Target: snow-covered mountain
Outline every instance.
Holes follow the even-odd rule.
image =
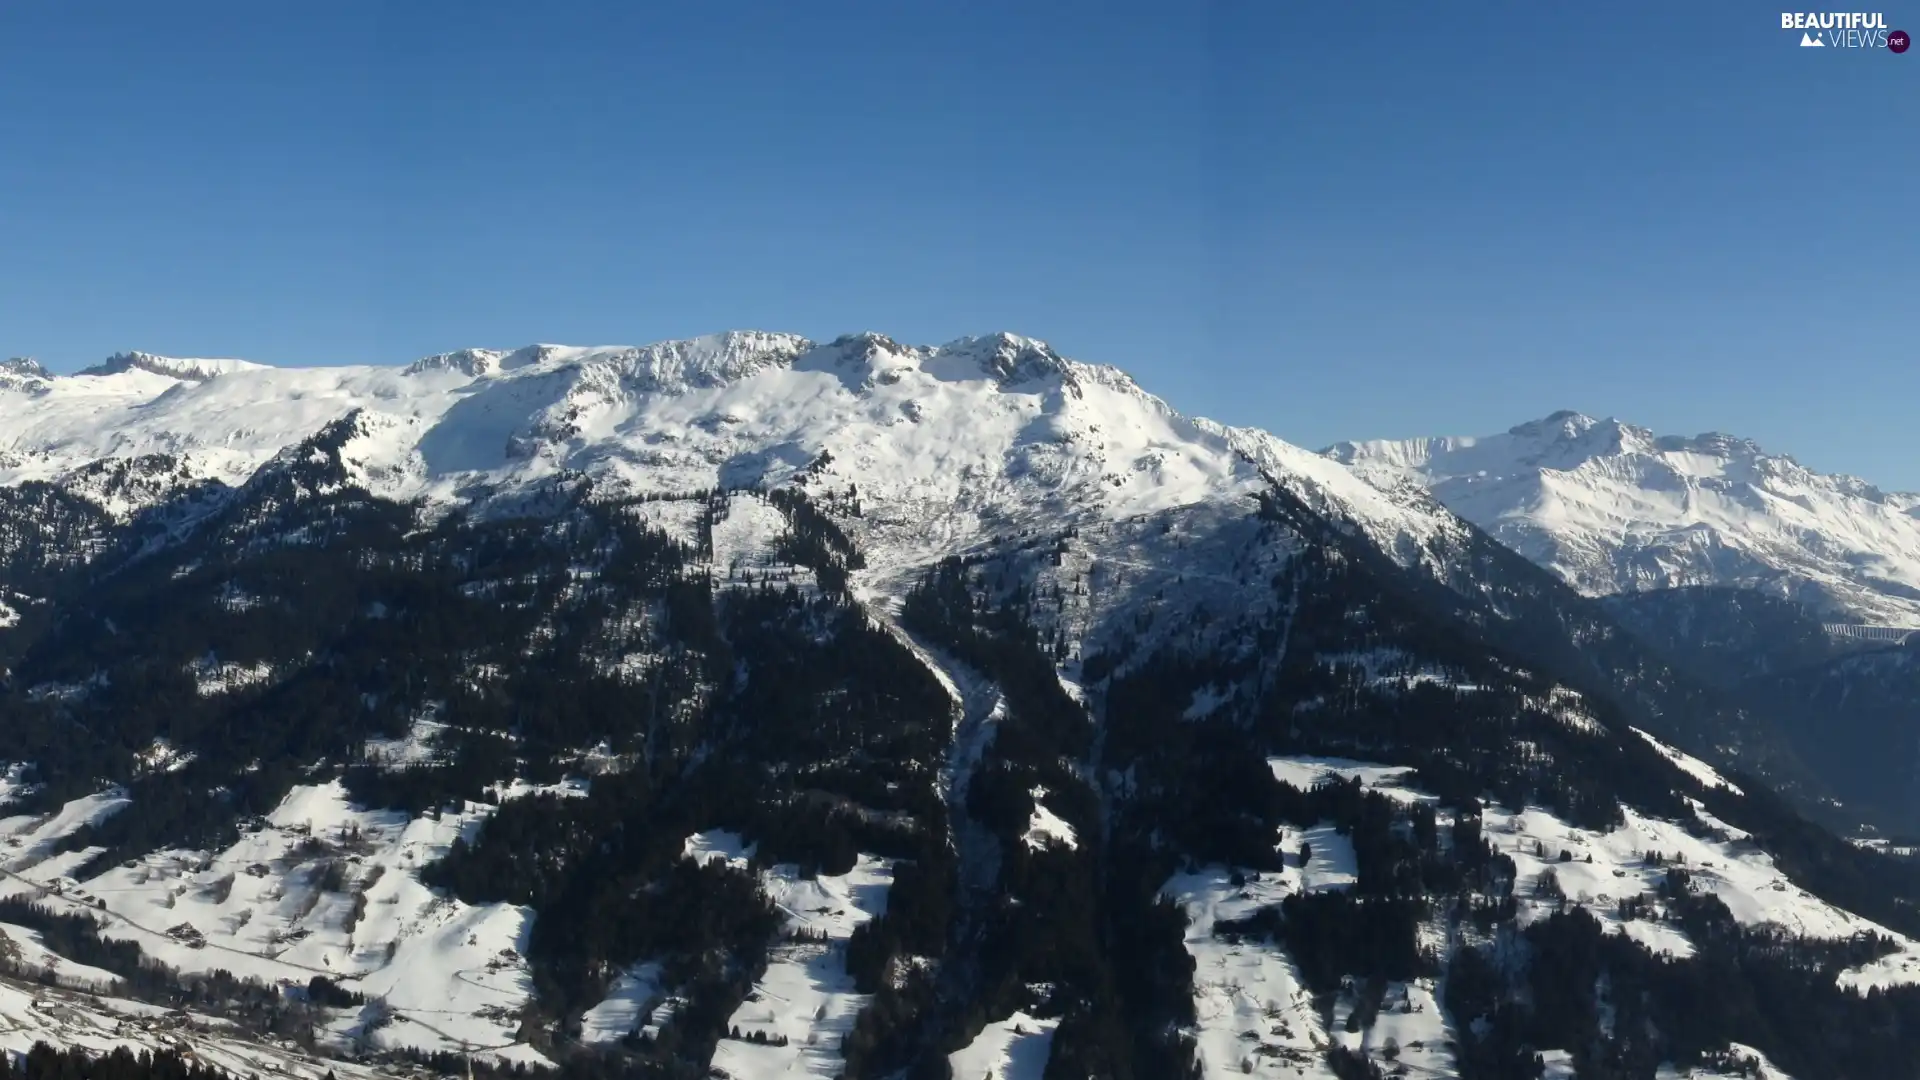
[[[1382,493],[1327,460],[1261,432],[1183,417],[1116,369],[1067,360],[1040,342],[1005,333],[932,348],[904,346],[872,333],[816,344],[789,333],[732,332],[641,347],[532,346],[508,352],[471,349],[425,358],[403,367],[277,368],[231,360],[170,359],[134,352],[66,378],[24,368],[0,386],[0,488],[36,479],[79,491],[121,519],[199,480],[237,486],[275,456],[341,420],[339,453],[347,481],[382,496],[449,506],[585,477],[608,497],[778,484],[805,474],[824,482],[856,484],[877,512],[864,524],[875,535],[897,530],[921,565],[982,538],[1087,514],[1119,519],[1263,487],[1263,469],[1317,503],[1336,505],[1404,556],[1458,524],[1423,496]],[[104,464],[163,460],[168,483],[130,483]]]
[[[1879,1080],[1920,1032],[1920,868],[1850,844],[1799,814],[1852,821],[1767,722],[1675,669],[1606,612],[1409,484],[1374,485],[1331,457],[1178,413],[1121,374],[1006,333],[920,348],[869,333],[817,344],[792,335],[742,332],[638,347],[466,349],[400,366],[298,369],[129,354],[69,377],[20,362],[0,373],[0,1008],[38,1018],[11,1037],[93,1047],[171,1037],[209,1059],[314,1074],[301,1059],[341,1060],[340,1075],[560,1065],[591,1077],[1308,1077],[1727,1076],[1756,1068]],[[116,1027],[157,1002],[180,1009],[165,1033]]]
[[[1348,442],[1327,449],[1327,454],[1386,487],[1409,483],[1428,489],[1447,506],[1590,596],[1693,585],[1754,588],[1797,601],[1840,622],[1920,627],[1920,494],[1886,493],[1857,478],[1819,473],[1745,440],[1724,435],[1664,436],[1620,421],[1562,412],[1494,436]]]
[[[1571,664],[1630,695],[1683,693],[1593,612],[1572,609],[1454,513],[1413,484],[1372,484],[1341,463],[1259,431],[1183,416],[1117,369],[1067,359],[1042,342],[1004,332],[926,348],[866,332],[819,344],[785,332],[737,331],[651,345],[458,350],[399,365],[282,369],[238,360],[176,359],[130,352],[68,377],[17,364],[19,385],[0,384],[0,548],[13,565],[12,623],[48,613],[32,571],[84,563],[112,543],[169,544],[232,503],[277,505],[352,491],[417,507],[425,522],[456,514],[517,514],[588,493],[599,503],[790,487],[849,493],[860,512],[840,520],[866,565],[857,582],[863,593],[889,605],[941,558],[992,554],[1011,544],[1064,536],[1117,587],[1102,603],[1169,579],[1183,585],[1176,603],[1212,610],[1240,606],[1261,562],[1231,550],[1239,521],[1279,495],[1315,524],[1358,539],[1367,551],[1444,589],[1434,595],[1538,664]],[[1646,701],[1644,707],[1675,714],[1691,728],[1664,732],[1719,761],[1762,770],[1793,787],[1807,784],[1761,729],[1714,707]],[[1068,651],[1098,650],[1102,622],[1083,611]],[[1148,520],[1163,522],[1157,536],[1139,532]],[[664,526],[690,540],[684,521]]]

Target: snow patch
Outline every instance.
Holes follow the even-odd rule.
[[[535,784],[523,778],[516,777],[512,781],[491,785],[487,790],[498,801],[503,803],[527,797],[551,796],[565,798],[584,798],[591,794],[591,782],[584,778],[568,777],[552,784]]]
[[[1763,1053],[1751,1047],[1736,1043],[1728,1045],[1729,1052],[1746,1060],[1747,1064],[1757,1070],[1757,1074],[1744,1071],[1731,1073],[1701,1068],[1693,1068],[1682,1072],[1669,1065],[1663,1065],[1656,1074],[1656,1080],[1793,1080],[1789,1075],[1772,1064]],[[1574,1073],[1568,1072],[1567,1076],[1572,1077]]]
[[[1399,781],[1414,771],[1411,767],[1383,765],[1342,758],[1310,756],[1287,756],[1268,758],[1269,767],[1276,779],[1302,790],[1308,790],[1324,782],[1357,780],[1368,790],[1380,793],[1403,803],[1437,802],[1436,796],[1403,785]]]
[[[722,1039],[710,1064],[742,1080],[776,1076],[838,1077],[844,1065],[840,1045],[871,996],[857,993],[846,967],[845,947],[855,928],[884,913],[894,870],[892,861],[861,854],[848,874],[804,877],[797,866],[781,864],[764,871],[760,880],[778,910],[784,915],[789,939],[772,947],[766,971],[728,1021],[728,1030],[737,1028],[743,1037]]]
[[[614,1045],[631,1035],[644,1034],[655,1035],[670,1016],[672,1008],[663,991],[660,965],[653,963],[640,963],[630,967],[615,978],[605,999],[584,1012],[581,1019],[581,1041],[590,1046]]]
[[[1222,690],[1217,686],[1210,684],[1194,691],[1189,706],[1183,711],[1182,719],[1190,721],[1202,719],[1211,715],[1232,698],[1231,692]]]
[[[757,845],[747,844],[740,835],[729,830],[709,830],[691,834],[683,845],[683,855],[704,866],[717,861],[733,869],[747,871]]]
[[[1029,827],[1023,837],[1023,842],[1031,849],[1038,850],[1057,844],[1070,850],[1077,848],[1077,837],[1072,825],[1049,810],[1043,801],[1047,793],[1046,787],[1035,787],[1031,793],[1034,805]]]
[[[1196,965],[1193,976],[1198,1055],[1207,1076],[1249,1075],[1262,1077],[1331,1080],[1335,1076],[1326,1062],[1328,1032],[1295,963],[1285,949],[1266,943],[1227,940],[1214,934],[1217,922],[1244,919],[1292,894],[1294,887],[1278,874],[1243,875],[1244,884],[1235,885],[1232,873],[1218,866],[1172,876],[1162,890],[1187,912],[1188,926],[1183,944]]]
[[[1723,787],[1737,794],[1744,794],[1739,787],[1727,781],[1712,767],[1699,759],[1681,752],[1639,728],[1630,728],[1632,732],[1645,740],[1677,767],[1709,787]]]
[[[108,991],[122,982],[121,977],[111,972],[77,963],[59,955],[47,947],[39,931],[0,922],[0,963],[18,976],[37,980],[42,978],[56,985]]]
[[[197,692],[204,697],[227,693],[268,682],[274,674],[274,666],[264,660],[248,664],[221,662],[212,652],[203,657],[188,665],[188,671],[195,679]]]
[[[990,1023],[964,1048],[949,1055],[949,1069],[954,1080],[1042,1080],[1050,1054],[1053,1035],[1060,1022],[1056,1019],[1035,1019],[1021,1011],[1005,1019]]]
[[[162,738],[156,738],[148,747],[135,756],[138,768],[145,773],[175,773],[189,764],[197,757],[195,753],[178,749]]]
[[[406,735],[400,738],[369,738],[364,743],[363,756],[371,764],[384,769],[400,770],[435,764],[440,761],[439,738],[450,726],[434,718],[437,714],[437,709],[428,709],[413,720]]]

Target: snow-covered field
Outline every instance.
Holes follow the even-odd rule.
[[[1653,950],[1685,957],[1694,949],[1680,929],[1657,919],[1621,920],[1613,909],[1616,900],[1653,891],[1670,864],[1688,870],[1694,890],[1714,894],[1745,925],[1772,925],[1800,935],[1831,939],[1871,933],[1893,937],[1900,951],[1839,976],[1841,985],[1862,991],[1875,986],[1920,984],[1920,943],[1819,899],[1787,880],[1767,854],[1747,842],[1747,835],[1696,810],[1703,822],[1720,830],[1726,839],[1693,837],[1683,826],[1626,810],[1627,823],[1605,834],[1578,829],[1534,808],[1515,814],[1491,808],[1484,813],[1487,838],[1514,860],[1520,872],[1515,894],[1523,899],[1522,920],[1550,913],[1556,903],[1539,889],[1543,878],[1550,870],[1568,901],[1588,909],[1608,930],[1626,933]],[[1654,864],[1646,856],[1658,852],[1664,861]]]
[[[713,526],[713,555],[711,566],[716,584],[738,586],[766,582],[776,585],[794,584],[804,590],[814,587],[814,574],[810,569],[777,560],[774,553],[778,539],[789,530],[788,520],[779,509],[762,497],[745,493],[728,496]]]
[[[1268,763],[1275,778],[1300,790],[1307,790],[1328,779],[1348,781],[1359,780],[1365,788],[1405,803],[1432,802],[1437,801],[1433,795],[1403,785],[1399,780],[1414,771],[1409,767],[1384,765],[1341,758],[1309,756],[1271,757]]]
[[[338,1010],[326,1033],[341,1046],[487,1052],[504,1060],[544,1061],[518,1038],[518,1011],[532,991],[523,951],[533,912],[508,905],[471,906],[437,894],[418,881],[417,870],[443,855],[456,837],[472,838],[492,807],[478,802],[417,818],[353,808],[337,784],[297,787],[268,818],[224,852],[164,851],[103,869],[76,883],[72,878],[98,850],[45,855],[52,843],[84,824],[127,807],[126,796],[114,791],[74,801],[44,820],[13,818],[0,823],[12,856],[0,892],[103,918],[102,936],[133,941],[149,956],[186,972],[224,971],[269,983],[300,983],[322,974],[373,1000],[365,1009]]]
[[[1351,842],[1328,824],[1302,830],[1282,827],[1275,844],[1284,857],[1285,869],[1260,873],[1211,865],[1174,875],[1161,892],[1181,904],[1190,919],[1184,945],[1195,962],[1194,986],[1199,1055],[1208,1076],[1332,1077],[1324,1056],[1331,1039],[1288,951],[1271,943],[1228,940],[1215,935],[1218,922],[1243,919],[1294,894],[1349,888],[1358,880]]]
[[[15,1054],[27,1052],[37,1042],[104,1053],[123,1046],[135,1052],[173,1048],[238,1077],[282,1076],[315,1080],[331,1075],[340,1080],[371,1080],[380,1074],[368,1067],[341,1060],[320,1060],[286,1040],[249,1039],[218,1018],[173,1011],[131,1000],[9,981],[0,981],[0,1048]]]
[[[583,1013],[580,1041],[591,1046],[616,1044],[630,1035],[645,1032],[657,1034],[660,1027],[670,1016],[671,1008],[661,984],[661,969],[657,963],[643,962],[632,966],[615,978],[604,1000]]]
[[[111,972],[77,963],[61,956],[47,948],[39,931],[0,922],[0,959],[23,978],[38,978],[42,973],[57,985],[93,991],[109,991],[123,980]]]
[[[723,1039],[711,1065],[738,1080],[791,1076],[836,1077],[844,1064],[839,1045],[870,998],[857,992],[845,964],[845,944],[856,928],[884,912],[893,874],[892,861],[862,854],[848,874],[805,877],[794,865],[780,864],[761,872],[762,884],[785,921],[785,931],[792,936],[771,948],[767,969],[728,1022],[729,1030],[738,1029],[742,1037]],[[744,869],[752,852],[732,833],[713,831],[693,834],[685,843],[687,854],[701,861],[720,861]]]
[[[24,763],[6,763],[0,770],[0,809],[3,809],[34,791],[34,786],[28,779],[31,767]]]
[[[1227,868],[1211,867],[1173,876],[1162,891],[1182,905],[1190,919],[1184,945],[1195,963],[1194,988],[1199,1057],[1207,1078],[1238,1076],[1333,1078],[1325,1057],[1330,1037],[1296,966],[1284,948],[1263,943],[1231,942],[1215,936],[1214,927],[1218,921],[1244,918],[1298,890],[1298,883],[1281,874],[1244,875],[1245,885],[1236,886]]]
[[[705,865],[718,861],[734,869],[747,870],[757,845],[746,843],[738,834],[728,830],[707,830],[690,835],[683,844],[683,855]]]
[[[0,820],[0,870],[9,876],[22,875],[41,881],[49,881],[84,863],[97,849],[52,854],[52,849],[57,842],[85,827],[99,822],[129,806],[130,801],[122,790],[114,788],[97,794],[70,801],[53,813],[43,816],[19,815]],[[0,882],[0,895],[10,895],[17,890],[13,882]]]
[[[1352,999],[1341,999],[1334,1011],[1331,1027],[1332,1037],[1349,1050],[1364,1053],[1368,1058],[1397,1075],[1445,1079],[1458,1075],[1451,1048],[1453,1034],[1447,1017],[1436,996],[1437,984],[1430,979],[1419,979],[1410,983],[1388,982],[1379,1012],[1365,1031],[1349,1033],[1344,1030],[1353,1006]]]
[[[949,1055],[949,1064],[953,1080],[1042,1080],[1051,1051],[1053,1035],[1058,1023],[1057,1019],[1037,1019],[1018,1012],[1008,1018],[990,1023],[964,1048]]]
[[[430,710],[413,719],[406,736],[398,738],[369,738],[364,742],[363,755],[367,761],[384,769],[399,770],[438,763],[442,757],[438,741],[449,725],[434,718],[434,712]]]

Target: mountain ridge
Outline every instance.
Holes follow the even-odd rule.
[[[1659,733],[1720,764],[1762,769],[1815,801],[1823,796],[1766,726],[1697,700],[1701,694],[1622,641],[1603,613],[1568,604],[1426,492],[1408,483],[1371,483],[1330,456],[1309,452],[1263,431],[1186,417],[1115,368],[1069,360],[1038,340],[1004,332],[915,347],[869,331],[818,344],[798,335],[739,331],[644,346],[529,346],[513,351],[462,349],[401,366],[279,369],[233,361],[214,369],[148,358],[109,374],[59,378],[49,393],[0,393],[0,418],[17,417],[15,444],[0,462],[0,486],[41,483],[124,524],[171,508],[141,527],[150,544],[178,534],[248,490],[272,490],[277,507],[352,490],[423,507],[429,519],[449,513],[519,513],[536,504],[687,496],[688,492],[791,488],[848,493],[863,511],[842,524],[867,561],[870,589],[896,597],[940,558],[992,550],[1013,538],[1137,520],[1197,506],[1252,506],[1278,490],[1299,504],[1299,515],[1364,537],[1368,548],[1433,584],[1432,611],[1491,627],[1527,626],[1508,644],[1546,666],[1584,669],[1596,688],[1636,671],[1642,708],[1680,708],[1689,727]],[[1536,651],[1564,633],[1585,641],[1589,653]],[[59,518],[69,530],[102,529],[78,509]],[[29,534],[42,525],[24,518],[13,527]],[[1161,550],[1138,562],[1185,557]]]
[[[165,455],[193,478],[237,485],[274,455],[355,410],[368,428],[342,450],[357,479],[378,493],[458,503],[479,479],[512,486],[579,470],[607,486],[678,491],[798,475],[823,454],[898,474],[934,490],[953,492],[975,474],[986,487],[1015,475],[1089,493],[1104,483],[1115,492],[1101,501],[1161,505],[1239,473],[1241,483],[1258,480],[1244,460],[1339,487],[1342,497],[1381,520],[1446,517],[1417,498],[1389,497],[1264,432],[1185,417],[1116,369],[1068,360],[1037,340],[1007,333],[962,338],[938,347],[904,346],[873,332],[821,344],[790,334],[731,332],[645,346],[580,347],[540,345],[509,351],[467,349],[392,367],[276,368],[236,361],[218,367],[133,354],[110,374],[56,376],[32,396],[0,388],[0,416],[14,435],[0,447],[0,484],[60,480],[100,460]],[[1088,457],[1110,467],[1102,476],[1077,475],[1073,463]],[[142,505],[130,497],[107,508],[124,516]],[[835,443],[826,433],[849,428],[862,432]]]
[[[72,970],[235,1018],[248,1033],[296,1031],[308,1059],[360,1059],[354,1071],[560,1066],[580,1079],[807,1076],[944,1080],[1013,1052],[1046,1074],[1146,1080],[1247,1075],[1373,1080],[1405,1066],[1468,1080],[1562,1074],[1715,1076],[1756,1054],[1796,1073],[1877,1080],[1907,1052],[1920,1010],[1920,868],[1842,841],[1792,808],[1839,809],[1767,722],[1668,665],[1592,602],[1409,483],[1380,485],[1270,434],[1184,416],[1124,375],[1010,334],[913,347],[871,332],[828,341],[745,333],[646,346],[458,350],[399,368],[281,369],[146,362],[0,394],[0,556],[10,626],[0,627],[6,862],[0,922],[31,928]],[[57,1018],[20,1028],[83,1043],[93,1029]],[[0,948],[0,1011],[22,976]],[[1695,1008],[1747,993],[1769,1010]],[[66,1004],[79,1017],[112,1011],[98,996]],[[1617,986],[1607,1002],[1559,991]]]
[[[1415,484],[1591,596],[1683,586],[1739,586],[1791,598],[1833,615],[1833,621],[1920,626],[1920,494],[1887,492],[1855,476],[1822,474],[1731,434],[1664,436],[1631,424],[1564,411],[1489,436],[1341,442],[1322,451],[1380,484]]]

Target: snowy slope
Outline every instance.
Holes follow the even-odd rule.
[[[772,948],[765,970],[728,1022],[728,1031],[739,1033],[719,1043],[711,1065],[723,1075],[748,1080],[777,1076],[837,1077],[844,1064],[840,1045],[871,996],[857,993],[846,968],[845,947],[857,927],[884,913],[893,870],[891,861],[862,854],[847,874],[808,876],[795,866],[781,863],[761,872],[763,887],[783,918],[787,938]],[[716,831],[693,834],[686,842],[686,854],[700,861],[719,860],[743,869],[750,854],[733,834]]]
[[[1042,1080],[1050,1051],[1053,1034],[1058,1025],[1058,1019],[1037,1019],[1018,1012],[1007,1019],[990,1023],[967,1046],[948,1057],[953,1080]]]
[[[161,1008],[141,1001],[34,984],[12,978],[0,978],[0,1047],[15,1054],[27,1052],[38,1042],[103,1054],[121,1046],[137,1053],[171,1048],[237,1076],[287,1076],[313,1080],[332,1075],[337,1080],[367,1080],[384,1074],[349,1061],[317,1059],[289,1040],[250,1039],[221,1018]]]
[[[225,852],[161,851],[104,870],[96,863],[84,882],[68,876],[100,849],[50,854],[57,840],[130,804],[118,790],[72,801],[50,815],[0,820],[9,858],[0,876],[0,894],[35,900],[57,911],[101,917],[103,936],[135,942],[146,955],[184,972],[226,971],[265,982],[302,983],[323,974],[369,997],[373,1005],[337,1011],[324,1033],[337,1048],[485,1052],[507,1061],[544,1062],[517,1035],[517,1014],[533,991],[524,956],[532,912],[507,905],[468,906],[425,887],[415,875],[460,837],[473,838],[492,805],[474,803],[425,817],[355,808],[336,784],[296,788],[269,817]],[[111,984],[112,976],[63,961],[54,966],[63,983]],[[29,932],[1,927],[31,967],[50,963]]]
[[[1920,627],[1920,495],[1885,493],[1854,477],[1820,474],[1744,440],[1714,433],[1691,438],[1664,436],[1621,422],[1563,412],[1486,438],[1439,438],[1341,443],[1327,454],[1386,486],[1409,483],[1427,488],[1450,508],[1590,595],[1692,585],[1755,587],[1801,601],[1843,622]]]
[[[1242,885],[1236,885],[1230,870],[1215,866],[1175,875],[1162,891],[1181,905],[1190,919],[1184,944],[1194,963],[1194,988],[1198,1054],[1208,1078],[1232,1075],[1333,1077],[1323,1057],[1330,1040],[1324,1021],[1292,960],[1282,948],[1216,937],[1215,922],[1242,919],[1296,891],[1316,888],[1290,866],[1287,873],[1241,875]]]
[[[1579,828],[1535,807],[1516,812],[1490,806],[1483,811],[1486,838],[1516,865],[1520,924],[1547,916],[1564,902],[1590,911],[1608,933],[1623,933],[1654,952],[1690,957],[1695,945],[1655,907],[1642,918],[1622,918],[1617,905],[1621,899],[1654,894],[1667,865],[1685,865],[1692,874],[1691,890],[1717,896],[1742,926],[1769,926],[1813,939],[1846,939],[1863,933],[1888,937],[1896,947],[1886,956],[1838,975],[1839,985],[1862,994],[1879,987],[1920,984],[1920,943],[1816,897],[1789,880],[1747,834],[1716,819],[1694,803],[1694,822],[1663,821],[1623,806],[1625,824],[1604,833]],[[1368,789],[1402,801],[1431,800],[1432,796],[1402,785],[1407,769],[1320,758],[1278,757],[1268,761],[1276,777],[1289,784],[1310,786],[1326,776],[1358,781]],[[1707,766],[1663,745],[1661,751],[1698,774],[1719,779]]]
[[[916,348],[870,333],[819,345],[785,333],[731,332],[640,347],[535,346],[508,352],[465,350],[394,367],[280,369],[234,361],[173,360],[134,353],[75,376],[16,376],[0,385],[0,484],[53,480],[122,517],[179,489],[153,484],[98,493],[85,484],[100,464],[163,456],[181,479],[238,484],[277,454],[351,414],[340,455],[351,479],[383,495],[452,503],[575,474],[591,477],[602,494],[676,493],[798,480],[839,491],[855,485],[866,513],[863,546],[909,546],[916,565],[993,537],[1088,518],[1122,518],[1259,490],[1270,475],[1310,503],[1344,516],[1406,562],[1458,524],[1423,495],[1383,493],[1329,460],[1259,432],[1184,417],[1113,369],[1066,360],[1041,342],[1005,334]]]
[[[1390,1066],[1397,1061],[1410,1075],[1445,1077],[1458,1075],[1451,1051],[1454,1035],[1429,978],[1387,985],[1387,1004],[1364,1030],[1344,1031],[1354,1001],[1343,994],[1327,1014],[1316,1004],[1288,950],[1272,941],[1217,933],[1215,924],[1244,919],[1295,894],[1350,889],[1358,882],[1356,856],[1350,840],[1327,823],[1303,830],[1282,826],[1274,844],[1285,864],[1282,870],[1262,873],[1212,865],[1177,874],[1163,886],[1163,894],[1179,902],[1189,916],[1185,947],[1193,960],[1197,1051],[1204,1076],[1334,1077],[1324,1051],[1336,1043],[1355,1053]],[[1331,777],[1359,779],[1363,785],[1405,801],[1425,801],[1431,797],[1395,783],[1408,770],[1339,759],[1298,757],[1270,759],[1275,777],[1304,789]]]

